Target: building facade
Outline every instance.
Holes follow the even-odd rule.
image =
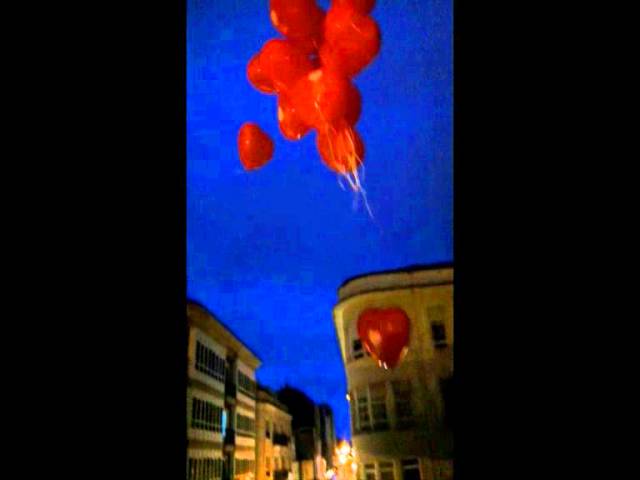
[[[256,474],[256,390],[255,372],[261,361],[208,311],[202,306],[194,302],[188,302],[187,309],[188,334],[187,433],[188,447],[187,480],[253,480]]]
[[[333,311],[334,321],[347,377],[350,408],[352,439],[359,461],[358,473],[362,480],[439,480],[452,478],[453,466],[453,438],[451,429],[452,411],[448,408],[453,372],[453,267],[449,265],[436,265],[364,275],[347,281],[338,289],[339,300]],[[408,349],[405,356],[395,368],[383,369],[370,357],[358,335],[357,325],[360,314],[370,308],[401,308],[410,320]]]
[[[321,408],[312,401],[306,394],[292,387],[284,387],[278,393],[279,400],[287,406],[289,412],[292,416],[292,424],[295,447],[295,462],[293,470],[293,479],[298,480],[325,480],[325,474],[332,457],[332,451],[327,459],[323,455],[323,438],[327,449],[330,441],[335,442],[335,437],[332,414],[327,416],[328,406]],[[331,422],[330,427],[327,422]],[[323,436],[323,427],[325,432]]]
[[[293,468],[295,460],[295,445],[292,433],[292,418],[286,406],[278,401],[275,394],[263,388],[258,388],[256,419],[257,435],[256,442],[257,480],[293,480]]]
[[[333,462],[334,451],[336,446],[335,428],[332,410],[328,404],[321,404],[317,406],[318,416],[318,427],[320,438],[320,454],[325,463],[324,468],[325,471],[334,467]]]

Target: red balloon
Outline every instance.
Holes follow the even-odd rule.
[[[392,368],[396,366],[406,353],[408,349],[409,339],[410,321],[406,313],[401,308],[391,308],[383,309],[371,308],[362,312],[359,317],[357,327],[359,337],[365,347],[381,367]]]
[[[271,160],[274,149],[274,144],[270,137],[256,124],[248,122],[242,125],[239,131],[238,138],[238,147],[240,159],[244,169],[248,171],[257,169],[263,166]]]
[[[346,75],[351,77],[357,74],[374,60],[380,49],[381,40],[380,33],[377,23],[369,16],[361,15],[350,9],[343,7],[331,7],[327,13],[324,24],[324,41],[319,53],[323,66],[341,71]]]
[[[364,144],[359,134],[346,123],[342,123],[341,127],[337,129],[333,128],[328,128],[325,132],[319,131],[316,138],[316,145],[323,162],[330,170],[343,175],[354,172],[363,164],[365,152]]]
[[[366,14],[370,13],[373,9],[375,5],[375,0],[333,0],[331,5],[338,7],[343,7],[350,8],[361,14]]]
[[[263,66],[260,60],[260,54],[255,54],[247,65],[247,77],[251,85],[259,91],[263,93],[270,94],[276,93],[270,74]]]
[[[285,37],[290,41],[299,49],[304,53],[308,55],[317,55],[318,52],[323,42],[323,24],[325,16],[325,12],[318,8],[313,24],[312,30],[310,34],[294,35],[290,34]]]
[[[280,131],[285,138],[289,140],[300,140],[303,136],[309,132],[311,128],[300,119],[297,109],[295,105],[286,93],[278,95],[278,119]]]
[[[305,123],[318,129],[323,129],[335,124],[344,118],[349,109],[349,105],[354,103],[352,86],[348,79],[339,72],[323,68],[312,71],[300,79],[293,88],[291,92],[291,98],[298,107],[300,117]],[[352,112],[350,117],[358,116]]]
[[[360,117],[361,113],[361,96],[359,91],[356,86],[351,83],[350,82],[349,87],[347,94],[347,101],[345,114],[344,118],[348,124],[352,126],[356,124]]]
[[[259,64],[267,77],[271,79],[274,89],[279,93],[289,89],[304,75],[313,69],[313,64],[307,55],[300,50],[290,41],[283,39],[273,39],[266,42],[259,54]]]
[[[291,38],[317,37],[320,33],[324,13],[321,8],[316,5],[315,0],[270,0],[270,18],[273,25],[281,34]]]

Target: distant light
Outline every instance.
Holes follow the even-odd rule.
[[[339,453],[344,456],[348,455],[351,451],[351,447],[348,442],[347,442],[343,440],[340,444],[339,447]]]
[[[347,392],[346,397],[346,399],[349,403],[351,399],[350,400],[350,396]]]
[[[354,473],[357,471],[358,467],[357,463],[353,462],[352,464],[351,462],[351,467]]]

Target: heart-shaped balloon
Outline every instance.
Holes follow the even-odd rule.
[[[363,311],[359,317],[357,327],[359,337],[365,347],[382,368],[393,368],[402,360],[408,349],[410,325],[410,321],[405,311],[399,308],[389,308],[383,309],[371,308]]]

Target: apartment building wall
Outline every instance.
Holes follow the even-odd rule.
[[[257,408],[257,440],[256,444],[257,458],[257,480],[293,480],[294,474],[293,468],[295,460],[295,446],[292,429],[292,417],[287,411],[285,406],[280,404],[272,395],[259,390]]]
[[[334,309],[334,321],[347,377],[350,406],[352,439],[360,460],[359,474],[363,480],[436,480],[449,478],[452,472],[453,440],[443,394],[453,374],[453,268],[439,267],[434,269],[384,273],[361,277],[345,284],[339,291],[339,302]],[[397,367],[387,370],[379,367],[368,355],[358,338],[357,324],[360,313],[367,308],[391,308],[402,308],[410,319],[410,336],[408,353]]]
[[[220,480],[255,480],[255,371],[260,363],[259,359],[208,311],[200,305],[188,302],[187,317],[189,327],[187,407],[187,432],[188,448],[187,479]]]

